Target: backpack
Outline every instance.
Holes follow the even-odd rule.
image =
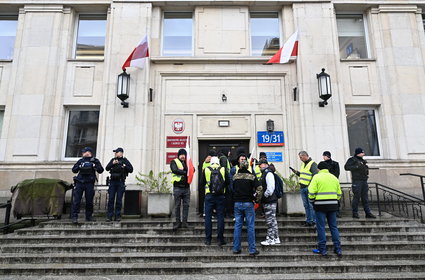
[[[284,192],[283,191],[283,182],[279,175],[273,173],[275,180],[275,186],[274,193],[278,199],[282,197]]]
[[[211,194],[224,194],[224,180],[219,168],[215,168],[207,167],[210,169],[211,173],[210,179],[209,188]]]

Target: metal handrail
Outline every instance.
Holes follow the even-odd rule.
[[[425,201],[418,197],[416,197],[401,191],[376,182],[368,182],[369,188],[369,201],[372,203],[376,203],[378,210],[378,215],[382,217],[382,212],[386,212],[395,216],[399,216],[408,218],[412,218],[418,220],[423,223],[425,223],[425,219],[424,215],[425,211]],[[351,188],[343,185],[351,184],[352,183],[341,183],[342,187],[346,189]],[[352,202],[352,195],[350,191],[349,196],[350,206]]]
[[[412,173],[401,173],[400,176],[411,176],[418,177],[420,178],[422,191],[423,197],[424,202],[425,200],[425,175],[416,174]]]

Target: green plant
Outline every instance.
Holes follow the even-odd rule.
[[[299,181],[298,180],[298,176],[295,175],[297,174],[292,174],[287,178],[283,177],[280,173],[276,172],[277,175],[281,178],[285,185],[285,191],[288,192],[298,192],[300,189]]]
[[[171,172],[159,172],[156,176],[152,170],[147,174],[142,174],[140,171],[136,177],[135,177],[138,182],[137,184],[139,185],[143,185],[147,187],[147,192],[158,193],[171,193],[171,187],[172,187],[169,179],[168,176]]]

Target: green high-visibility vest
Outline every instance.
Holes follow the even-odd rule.
[[[209,189],[211,177],[212,170],[211,172],[210,168],[206,168],[205,171],[206,183],[205,190],[205,194],[209,194],[210,192],[210,187]],[[210,166],[211,168],[215,169],[219,168],[221,174],[223,178],[224,181],[225,179],[225,168],[220,166],[216,164],[214,164]],[[224,191],[225,193],[225,190]]]
[[[172,173],[171,181],[172,185],[174,182],[180,182],[182,179],[183,175],[176,174]],[[177,159],[174,159],[174,160],[176,164],[179,169],[183,169],[184,167],[182,163],[179,159],[175,158]]]
[[[310,170],[312,165],[315,162],[312,160],[311,159],[307,165],[303,162],[301,166],[299,179],[301,184],[308,186],[310,183],[312,179],[313,175]]]

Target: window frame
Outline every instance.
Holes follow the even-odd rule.
[[[104,61],[105,57],[106,46],[108,29],[108,13],[98,12],[90,12],[84,13],[77,13],[75,16],[74,28],[73,41],[72,51],[70,56],[70,60],[75,60],[94,61]],[[77,58],[77,38],[78,40],[80,17],[81,15],[86,16],[105,16],[105,31],[104,40],[105,38],[104,45],[104,53],[102,57],[94,58],[90,57],[81,57]]]
[[[273,57],[271,56],[263,56],[253,55],[252,38],[252,30],[251,17],[251,13],[277,13],[278,24],[279,30],[279,50],[282,46],[282,39],[284,38],[283,29],[282,25],[283,21],[282,17],[281,12],[277,11],[249,11],[248,25],[249,33],[249,40],[250,56],[253,57],[263,57],[261,58],[269,57]]]
[[[382,140],[380,120],[380,109],[381,109],[380,105],[345,105],[345,109],[346,115],[345,121],[347,126],[347,131],[348,145],[349,153],[351,156],[354,151],[350,151],[350,142],[348,130],[347,113],[347,109],[362,110],[373,110],[375,115],[375,122],[377,139],[380,155],[378,156],[365,155],[364,158],[367,159],[383,159],[384,157],[384,150],[382,144]]]
[[[338,49],[340,60],[345,61],[350,61],[369,60],[374,59],[374,57],[372,53],[370,43],[371,45],[369,34],[369,27],[368,29],[369,21],[366,13],[362,13],[348,12],[341,13],[337,12],[335,15],[335,21],[337,33]],[[366,58],[362,58],[354,59],[343,58],[340,56],[339,33],[337,25],[337,20],[338,16],[358,16],[361,15],[363,20],[363,24],[364,32],[366,47],[367,56]]]
[[[16,40],[18,31],[19,17],[19,13],[0,13],[0,18],[5,17],[12,17],[16,18],[16,23],[15,38],[13,46],[13,52],[11,58],[1,58],[0,56],[0,61],[4,62],[5,61],[13,61],[15,54],[16,44]]]
[[[193,57],[195,54],[195,20],[194,15],[195,17],[195,12],[193,11],[183,11],[185,10],[179,11],[170,11],[164,10],[162,11],[161,30],[161,34],[160,53],[161,57],[169,57],[169,58],[173,57],[177,57],[182,58],[180,57]],[[170,55],[164,55],[164,38],[165,32],[164,34],[165,20],[165,13],[190,13],[192,14],[191,21],[192,19],[191,46],[191,54],[188,56],[186,55],[182,56]]]
[[[69,120],[71,110],[72,111],[99,111],[98,132],[97,138],[96,140],[98,144],[99,142],[101,115],[100,107],[98,106],[65,106],[65,111],[64,130],[64,135],[62,143],[62,146],[61,157],[63,161],[75,161],[81,158],[82,157],[66,157],[67,140],[68,136]],[[95,153],[97,154],[98,149],[98,145],[97,145]]]

